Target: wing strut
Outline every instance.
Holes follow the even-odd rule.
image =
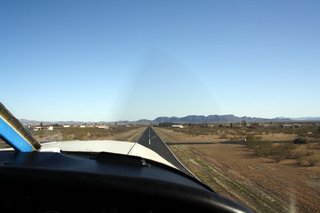
[[[0,138],[5,142],[12,147],[17,151],[24,152],[30,152],[39,150],[41,146],[40,144],[31,134],[20,122],[20,121],[13,116],[5,107],[1,102],[0,104]]]

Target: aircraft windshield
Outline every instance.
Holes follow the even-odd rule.
[[[218,193],[241,203],[256,212],[320,212],[320,101],[319,97],[320,61],[320,2],[311,0],[299,1],[292,0],[248,1],[229,0],[225,1],[190,0],[162,1],[130,0],[112,1],[0,1],[0,70],[1,74],[0,101],[22,124],[22,128],[10,118],[0,114],[0,149],[9,148],[8,143],[18,151],[59,150],[94,152],[103,151],[143,157],[166,164],[198,178]]]

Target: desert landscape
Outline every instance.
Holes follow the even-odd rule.
[[[250,129],[247,133],[247,129],[239,128],[235,130],[230,128],[222,127],[202,128],[198,126],[180,129],[174,128],[155,128],[157,132],[170,147],[176,156],[202,181],[207,184],[218,193],[238,201],[249,207],[256,212],[319,212],[320,208],[319,204],[320,200],[320,168],[319,164],[320,148],[319,144],[315,138],[308,138],[312,143],[296,145],[291,141],[299,135],[304,135],[302,131],[310,131],[309,127],[299,129],[298,134],[288,130],[283,131],[277,128],[267,134],[260,129]],[[290,146],[290,152],[292,156],[287,155],[282,159],[278,160],[274,150],[278,150],[283,146]],[[266,154],[260,156],[258,150],[264,148],[261,144],[268,144],[270,155]],[[312,165],[306,160],[301,160],[312,156],[315,159]],[[249,146],[256,143],[260,144],[256,146]],[[234,134],[240,132],[244,134]]]
[[[177,127],[156,125],[153,127],[157,133],[169,146],[178,159],[198,178],[218,193],[224,196],[240,202],[256,212],[320,212],[320,133],[318,124],[307,123],[296,125],[292,124],[288,125],[275,123],[271,124],[238,125],[226,124],[206,124],[178,125]],[[105,129],[87,127],[74,127],[64,128],[60,125],[52,130],[42,129],[36,131],[30,130],[36,139],[41,142],[75,140],[101,140],[105,139],[136,142],[147,127],[143,125],[118,125]]]
[[[109,140],[128,141],[133,142],[137,141],[139,137],[145,129],[145,127],[137,126],[128,127],[126,126],[115,126],[108,129],[91,128],[89,127],[82,128],[78,127],[62,128],[57,128],[51,131],[43,130],[32,132],[34,136],[37,140],[41,142],[50,141],[56,141],[79,140]]]
[[[145,127],[139,126],[124,126],[118,125],[120,126],[115,126],[108,129],[104,129],[85,127],[87,128],[73,127],[65,128],[59,127],[55,128],[51,131],[46,129],[35,131],[31,129],[29,131],[31,132],[35,139],[42,143],[45,142],[57,141],[80,140],[112,140],[123,141],[136,142],[139,138],[145,129]],[[0,139],[0,148],[8,148],[9,146]]]

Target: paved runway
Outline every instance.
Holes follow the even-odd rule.
[[[148,127],[138,141],[138,143],[156,152],[157,153],[176,167],[185,173],[190,175],[193,176],[186,168],[174,155],[165,143],[156,133],[151,127]]]

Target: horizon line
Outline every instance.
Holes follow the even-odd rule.
[[[157,116],[156,118],[152,119],[143,118],[139,119],[133,120],[122,119],[114,121],[105,121],[107,120],[94,121],[86,120],[88,121],[78,120],[42,120],[34,119],[20,118],[18,119],[19,121],[24,120],[28,121],[41,122],[52,122],[50,123],[59,122],[81,122],[94,123],[105,122],[109,123],[122,122],[135,122],[143,120],[153,121],[157,119],[162,117],[171,118],[184,118],[190,116],[203,116],[205,117],[217,115],[218,116],[224,116],[231,115],[240,118],[246,117],[249,118],[268,119],[270,120],[275,119],[288,119],[293,120],[304,119],[302,120],[311,119],[320,119],[320,116],[309,116],[293,117],[289,117],[279,116],[270,118],[265,117],[247,116],[239,116],[232,114],[211,114],[207,115],[188,115],[179,117],[177,116]]]

